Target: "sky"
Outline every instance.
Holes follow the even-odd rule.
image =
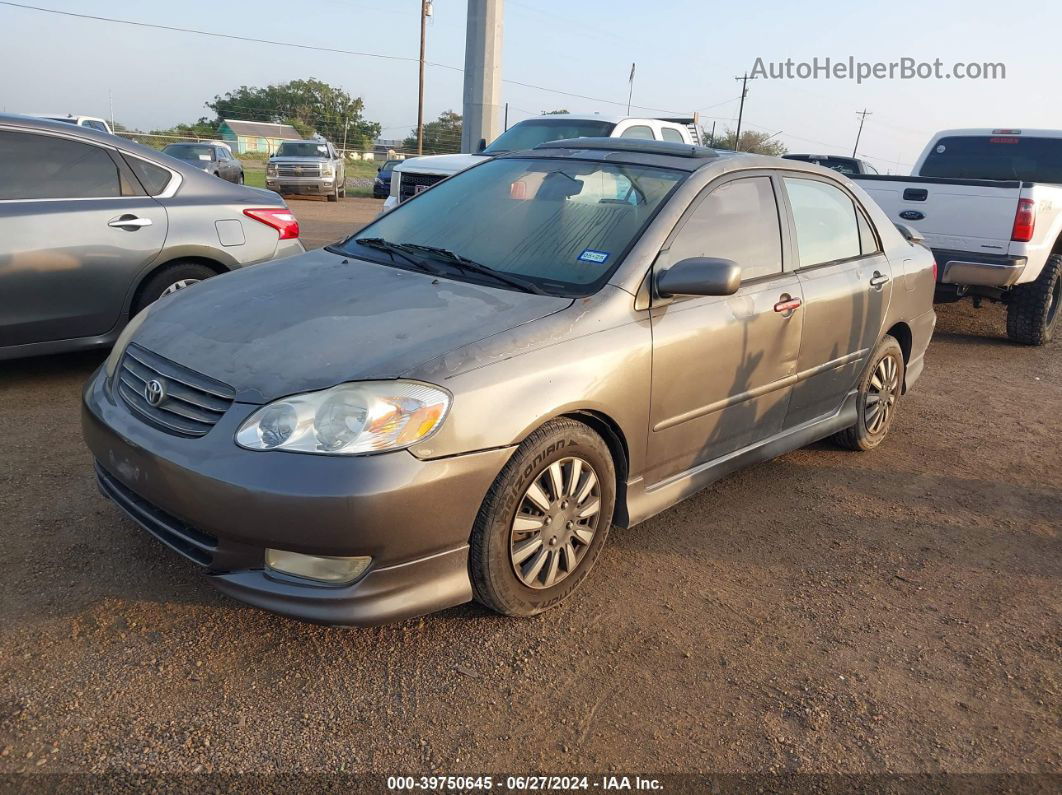
[[[967,127],[1062,128],[1062,104],[1054,98],[1062,4],[1039,4],[1034,15],[987,0],[897,0],[885,5],[860,0],[804,2],[762,0],[754,5],[686,0],[504,0],[503,102],[509,102],[509,123],[560,107],[575,112],[625,113],[631,62],[636,62],[632,115],[699,114],[704,128],[734,126],[741,87],[733,78],[753,69],[756,63],[825,59],[873,62],[943,60],[945,72],[956,62],[1003,63],[1005,80],[916,80],[760,79],[749,82],[744,127],[774,133],[793,152],[851,154],[862,109],[869,110],[858,151],[883,172],[906,174],[936,130]],[[252,37],[410,58],[404,61],[302,50],[59,16],[0,4],[0,107],[8,112],[110,115],[136,129],[163,128],[211,114],[203,103],[241,85],[258,86],[313,76],[363,98],[366,118],[382,123],[384,138],[403,138],[416,125],[419,0],[262,0],[242,4],[193,0],[171,3],[118,0],[24,0],[45,8]],[[425,119],[461,106],[466,0],[436,0],[428,29],[427,60],[426,79]],[[553,91],[517,85],[527,82]]]

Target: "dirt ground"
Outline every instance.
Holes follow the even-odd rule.
[[[821,443],[735,475],[635,529],[615,532],[579,597],[533,621],[501,618],[471,604],[407,623],[371,629],[323,628],[273,616],[217,594],[195,568],[153,540],[98,496],[78,425],[79,389],[103,357],[99,354],[60,356],[0,364],[0,772],[111,771],[589,772],[1062,772],[1060,696],[1062,473],[1062,343],[1035,350],[1013,346],[1000,338],[1000,310],[944,306],[923,379],[904,400],[888,442],[872,454],[850,454]],[[375,203],[292,201],[308,243],[343,237]]]

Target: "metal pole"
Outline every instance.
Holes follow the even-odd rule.
[[[627,115],[630,116],[631,103],[633,91],[633,80],[634,80],[636,64],[632,63],[631,71],[629,78],[629,91],[627,111]]]
[[[739,113],[735,138],[734,147],[736,151],[740,151],[740,137],[742,124],[744,103],[748,92],[747,83],[749,79],[755,79],[749,77],[747,73],[746,72],[743,76],[734,78],[742,82],[742,92],[740,100]]]
[[[421,0],[420,7],[420,38],[419,71],[418,110],[417,137],[417,149],[418,155],[423,155],[423,146],[424,124],[423,118],[424,104],[424,82],[427,5],[430,0]]]
[[[711,134],[710,139],[710,147],[714,148],[715,144],[716,121],[713,121]]]
[[[504,108],[504,120],[503,131],[507,131],[508,127],[508,116],[509,104],[510,103],[506,102]]]
[[[112,132],[114,131],[115,125],[113,106],[113,101],[112,92],[110,88],[108,92],[110,124]]]
[[[861,118],[853,151],[852,156],[854,159],[856,156],[866,115],[873,115],[865,107],[864,111],[857,113]]]

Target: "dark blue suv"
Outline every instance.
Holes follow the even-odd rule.
[[[405,161],[396,159],[385,161],[378,170],[378,174],[374,181],[373,188],[373,198],[385,198],[389,195],[391,178],[394,167]]]

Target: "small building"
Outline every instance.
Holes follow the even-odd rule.
[[[219,133],[222,140],[226,141],[237,154],[256,152],[271,154],[276,150],[281,142],[288,140],[302,140],[302,136],[293,126],[285,124],[245,121],[225,118],[219,127]]]

